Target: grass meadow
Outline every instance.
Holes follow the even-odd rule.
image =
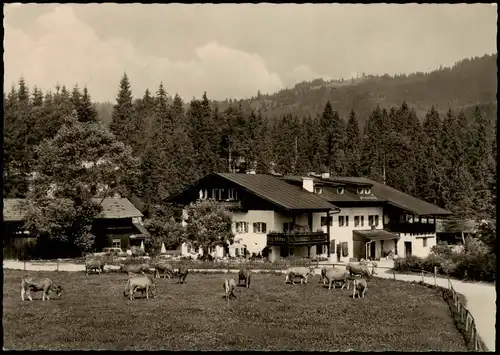
[[[438,291],[423,286],[386,279],[373,278],[369,283],[365,299],[351,299],[352,291],[336,289],[330,290],[319,282],[319,276],[310,278],[308,284],[284,284],[284,276],[254,273],[250,289],[238,287],[235,293],[237,298],[228,305],[224,298],[223,279],[229,275],[192,273],[188,276],[186,284],[176,284],[174,280],[157,279],[157,292],[154,299],[138,298],[133,302],[122,295],[128,275],[115,273],[87,276],[82,272],[32,272],[4,270],[3,309],[4,349],[19,350],[274,350],[383,351],[468,351],[464,340],[455,325],[449,309]],[[23,275],[50,277],[64,288],[60,300],[55,296],[49,301],[41,301],[41,292],[32,293],[33,301],[22,302],[20,296],[20,280]]]

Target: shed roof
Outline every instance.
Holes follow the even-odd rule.
[[[127,198],[105,198],[102,202],[102,219],[108,219],[125,218],[142,217],[143,215],[140,211],[136,209],[132,203]],[[4,221],[13,222],[24,221],[24,212],[22,206],[23,199],[3,199],[4,206],[3,207],[3,213]],[[100,199],[94,199],[94,201],[100,202]]]
[[[244,189],[276,205],[288,210],[316,210],[320,211],[337,210],[339,209],[316,194],[306,191],[300,187],[289,184],[274,176],[265,174],[248,174],[226,173],[217,173],[215,174],[238,185]]]

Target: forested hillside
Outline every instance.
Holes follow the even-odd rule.
[[[231,105],[240,104],[247,115],[252,109],[256,111],[261,110],[262,115],[269,117],[273,121],[277,117],[290,113],[302,118],[308,116],[314,117],[322,113],[326,101],[330,100],[333,107],[346,122],[351,108],[357,113],[361,128],[363,128],[368,117],[373,109],[378,105],[382,108],[388,108],[399,105],[405,100],[416,111],[417,117],[423,120],[427,111],[433,106],[443,115],[450,108],[471,110],[474,105],[479,105],[489,118],[496,117],[497,65],[497,54],[458,61],[452,68],[441,68],[429,73],[417,73],[406,75],[363,76],[357,79],[325,82],[321,79],[296,84],[293,88],[283,90],[279,92],[265,95],[256,92],[256,97],[244,100],[232,98],[221,102],[211,102],[212,109],[215,105],[222,111]],[[96,107],[102,120],[107,123],[111,122],[112,103],[97,103]],[[175,93],[175,88],[166,88],[171,94]]]

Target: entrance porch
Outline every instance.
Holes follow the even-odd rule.
[[[362,258],[369,259],[380,259],[392,255],[398,255],[397,244],[399,238],[399,234],[393,233],[383,230],[355,230],[353,233],[353,252],[354,256],[358,261]]]

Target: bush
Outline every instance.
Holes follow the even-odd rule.
[[[394,269],[397,271],[418,271],[422,269],[424,265],[424,259],[421,258],[416,256],[408,256],[408,257],[396,259],[394,263]]]

